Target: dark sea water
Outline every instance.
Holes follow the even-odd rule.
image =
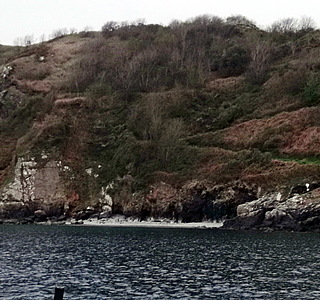
[[[0,225],[0,299],[14,300],[23,299],[53,299],[54,289],[56,285],[65,287],[65,299],[222,299],[320,299],[320,235],[312,233],[269,233],[235,232],[217,230],[148,228],[47,226],[26,225],[20,226]]]

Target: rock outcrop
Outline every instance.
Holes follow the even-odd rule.
[[[17,162],[12,176],[12,180],[3,188],[0,194],[0,217],[5,218],[21,218],[33,215],[41,219],[45,219],[44,216],[49,216],[60,215],[64,213],[68,205],[65,196],[64,186],[58,161],[50,160],[40,167],[34,158],[27,159],[19,158]]]
[[[10,219],[17,220],[21,223],[43,222],[49,220],[60,221],[72,216],[79,221],[93,217],[106,218],[116,214],[121,214],[127,217],[134,217],[141,220],[154,219],[168,219],[179,222],[224,221],[224,228],[229,229],[292,230],[297,231],[320,230],[320,187],[318,183],[297,185],[290,189],[280,189],[275,192],[262,192],[260,188],[255,185],[237,181],[227,184],[216,185],[206,181],[193,180],[186,183],[182,186],[176,187],[164,182],[159,182],[151,185],[148,194],[134,193],[134,178],[128,175],[105,187],[87,202],[92,204],[88,206],[79,205],[79,195],[65,184],[65,178],[72,178],[72,170],[61,162],[50,159],[44,154],[42,161],[38,162],[32,157],[27,159],[22,157],[17,160],[11,180],[0,192],[0,219]],[[92,169],[87,169],[88,180],[95,179],[95,174]]]
[[[159,219],[164,218],[182,222],[198,222],[211,220],[220,221],[227,218],[231,218],[236,216],[237,206],[243,203],[257,199],[257,188],[248,185],[242,182],[235,182],[224,185],[214,185],[204,181],[189,181],[181,187],[176,187],[164,182],[160,182],[151,186],[149,192],[145,195],[133,195],[128,192],[130,190],[128,178],[122,180],[120,184],[123,188],[114,195],[113,202],[113,213],[121,213],[127,216],[135,216],[142,220],[153,218]]]
[[[302,194],[292,193],[288,197],[284,197],[279,193],[270,193],[256,200],[242,204],[237,207],[237,217],[227,220],[224,224],[224,228],[235,229],[261,229],[288,230],[299,231],[320,230],[320,188],[315,189],[310,191],[306,191]]]

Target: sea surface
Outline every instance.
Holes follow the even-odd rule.
[[[315,233],[271,233],[224,231],[217,229],[204,230],[198,229],[155,228],[71,226],[0,225],[0,300],[53,299],[55,285],[65,288],[65,299],[123,299],[283,299],[320,299],[320,235]]]

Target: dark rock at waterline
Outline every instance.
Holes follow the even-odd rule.
[[[96,211],[92,209],[86,209],[88,210],[78,212],[78,213],[74,216],[75,220],[86,220],[92,217],[96,214]]]
[[[176,221],[189,222],[200,222],[206,220],[222,220],[226,218],[231,218],[236,217],[236,213],[238,205],[257,199],[257,188],[246,184],[242,182],[234,182],[227,185],[212,185],[207,182],[197,181],[190,181],[179,190],[166,183],[162,182],[154,185],[145,199],[142,205],[127,209],[126,205],[133,203],[129,201],[124,202],[118,201],[117,206],[124,205],[120,211],[129,211],[131,215],[137,215],[141,220],[145,220],[149,218],[162,218],[171,219]]]
[[[263,221],[265,216],[265,211],[261,210],[245,218],[236,217],[232,219],[226,219],[223,225],[223,228],[240,230],[238,229],[252,229],[262,224]]]
[[[35,216],[30,216],[32,217],[27,217],[23,218],[20,220],[20,224],[30,224],[34,223],[34,222],[36,218]]]
[[[66,221],[67,219],[65,215],[61,215],[59,216],[54,216],[48,217],[48,220],[53,223],[58,223]]]
[[[300,223],[301,226],[303,231],[315,231],[319,232],[320,230],[320,216],[314,216],[309,218],[308,218]]]
[[[200,186],[188,187],[189,191],[193,194],[191,202],[186,202],[183,207],[182,214],[182,220],[186,222],[203,221],[204,219],[215,220],[221,220],[227,218],[232,218],[236,217],[237,207],[241,204],[253,201],[257,199],[257,192],[254,187],[249,186],[241,182],[235,182],[229,185],[219,185],[212,188]],[[198,219],[190,216],[190,214],[194,214]]]
[[[1,207],[0,212],[0,218],[5,219],[3,220],[14,219],[21,219],[27,217],[28,217],[33,214],[33,210],[30,210],[30,208],[28,206],[18,202],[19,203],[10,203],[5,205]]]
[[[108,211],[105,211],[98,214],[98,219],[103,219],[110,218],[112,215],[112,213]]]
[[[270,227],[274,228],[276,230],[295,231],[302,231],[302,228],[298,221],[288,216],[285,216],[285,217],[269,226]],[[265,226],[261,226],[261,228],[267,227]]]
[[[182,222],[201,222],[204,216],[206,216],[211,213],[212,209],[212,203],[211,203],[199,195],[195,195],[192,200],[193,201],[186,202],[183,206],[183,208],[179,216],[181,218]]]
[[[57,217],[56,221],[59,222],[64,221],[68,220],[67,219],[65,215],[60,215],[62,216]]]
[[[20,224],[20,220],[18,219],[7,219],[5,220],[4,220],[3,224],[17,225]]]
[[[47,214],[42,210],[37,210],[34,212],[35,220],[35,221],[40,222],[46,221],[47,219]]]
[[[76,220],[80,220],[87,219],[89,218],[91,214],[87,214],[86,212],[81,211],[75,214],[77,215],[74,216]]]

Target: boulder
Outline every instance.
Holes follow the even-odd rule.
[[[34,219],[38,222],[41,221],[39,222],[46,221],[47,219],[47,214],[42,210],[36,210],[35,212],[34,210],[34,215],[36,219]]]
[[[104,211],[100,213],[98,217],[98,219],[103,219],[110,218],[112,214],[111,211]]]
[[[67,219],[65,215],[60,215],[56,220],[57,222],[66,221],[66,219]]]
[[[223,225],[223,228],[240,230],[255,229],[259,227],[262,223],[264,219],[265,215],[265,211],[263,210],[259,210],[252,213],[246,217],[245,218],[241,217],[236,217],[232,219],[226,219]]]
[[[83,211],[79,211],[77,214],[76,212],[75,219],[78,220],[86,220],[93,216],[93,215],[97,213],[96,212],[93,207],[89,206],[91,207],[89,207],[85,210]]]
[[[4,220],[4,224],[7,224],[16,225],[20,223],[19,219],[6,219],[8,220]]]
[[[32,218],[24,218],[20,220],[20,224],[30,224],[34,223],[34,219]]]

